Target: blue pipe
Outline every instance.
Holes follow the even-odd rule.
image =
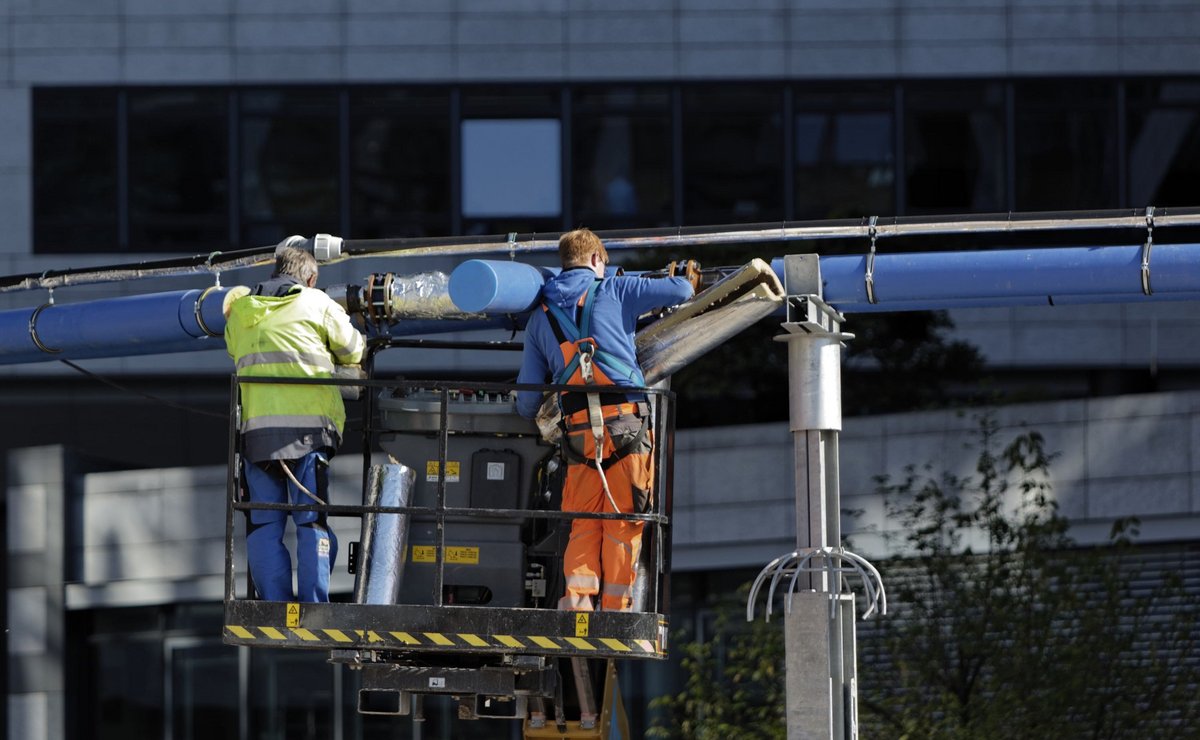
[[[204,327],[217,336],[223,335],[225,322],[222,311],[222,300],[228,288],[193,290],[142,295],[69,304],[54,304],[0,312],[0,363],[8,364],[49,360],[141,355],[207,349],[217,345],[210,341]],[[199,321],[196,308],[199,301]]]
[[[868,301],[865,282],[866,255],[821,256],[820,260],[824,299],[843,313],[931,310],[947,308],[1192,300],[1200,298],[1200,245],[1155,245],[1150,260],[1151,297],[1141,293],[1141,246],[1059,248],[929,253],[877,254],[874,266],[875,305]],[[542,283],[533,277],[546,272],[530,266],[516,268],[513,262],[469,260],[450,274],[450,295],[461,310],[482,313],[524,312],[536,305]],[[783,279],[783,258],[772,260],[772,269]]]

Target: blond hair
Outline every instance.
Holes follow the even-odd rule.
[[[605,264],[609,261],[607,252],[600,238],[590,230],[586,228],[581,228],[566,233],[561,236],[559,242],[559,254],[561,263],[564,268],[589,264],[592,255],[598,253]]]

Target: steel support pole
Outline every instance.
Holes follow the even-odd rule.
[[[841,316],[821,301],[820,271],[816,256],[802,255],[786,258],[786,286],[789,297],[786,334],[780,339],[788,344],[790,428],[793,438],[798,553],[840,547],[840,508],[838,440],[842,424],[840,377],[841,343]],[[840,577],[828,570],[797,572],[797,589],[784,622],[787,696],[786,720],[788,740],[848,740],[857,735],[853,595],[842,593]]]

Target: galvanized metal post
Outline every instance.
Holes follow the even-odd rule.
[[[842,424],[840,370],[842,332],[840,315],[822,302],[819,263],[815,254],[786,257],[785,276],[789,303],[785,335],[779,339],[788,343],[790,429],[793,436],[796,497],[797,554],[840,547],[840,506],[838,440]],[[833,567],[820,570],[796,570],[798,593],[794,593],[785,620],[787,703],[786,719],[788,739],[853,739],[857,734],[853,596],[841,592],[840,576]]]

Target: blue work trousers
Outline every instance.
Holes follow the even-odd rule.
[[[291,556],[283,541],[288,512],[281,510],[251,510],[247,529],[247,550],[250,572],[260,598],[272,601],[293,601]],[[245,463],[244,472],[251,502],[303,505],[318,503],[297,488],[280,466],[286,464],[300,483],[327,504],[327,460],[322,453],[311,453],[297,460],[275,460],[259,463]],[[326,514],[312,511],[290,512],[296,529],[297,577],[299,602],[327,602],[329,598],[329,578],[337,553],[337,539],[328,527]]]

